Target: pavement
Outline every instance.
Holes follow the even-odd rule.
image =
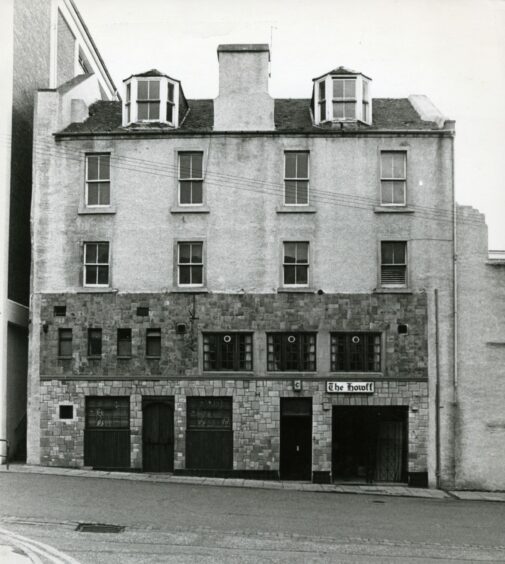
[[[225,487],[235,487],[272,490],[281,490],[351,494],[378,495],[398,497],[409,497],[431,499],[457,499],[467,501],[480,501],[505,502],[505,492],[499,491],[442,490],[440,489],[414,488],[403,485],[381,484],[317,484],[308,482],[255,480],[248,479],[183,476],[168,474],[155,474],[135,472],[118,472],[41,466],[22,464],[11,464],[8,471],[5,465],[0,466],[0,472],[22,473],[86,478],[122,480],[143,482],[183,484]]]

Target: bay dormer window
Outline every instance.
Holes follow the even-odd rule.
[[[145,123],[165,125],[173,127],[179,127],[179,115],[188,107],[179,81],[178,81],[154,69],[145,73],[134,75],[125,80],[125,99],[123,107],[123,126],[134,124],[141,125]]]
[[[316,124],[330,123],[361,122],[371,125],[371,102],[369,92],[370,79],[361,73],[349,70],[344,67],[340,67],[314,80],[314,120]]]

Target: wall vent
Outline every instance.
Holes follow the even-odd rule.
[[[56,317],[65,317],[66,315],[66,306],[64,305],[55,305],[53,311],[53,315]]]

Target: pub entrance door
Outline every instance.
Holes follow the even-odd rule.
[[[173,472],[174,462],[174,402],[173,398],[143,398],[143,472]]]
[[[312,464],[312,398],[281,398],[280,452],[280,479],[285,480],[311,480],[312,476],[311,468]]]
[[[388,407],[351,407],[333,406],[332,472],[334,481],[381,482],[407,482],[408,472],[407,458],[408,452],[408,434],[407,430],[408,406]]]

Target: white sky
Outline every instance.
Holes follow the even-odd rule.
[[[310,98],[312,78],[341,65],[360,71],[372,78],[372,97],[405,97],[411,94],[426,94],[445,115],[456,120],[456,199],[461,204],[472,205],[487,215],[490,249],[505,249],[505,97],[505,0],[75,0],[121,93],[123,78],[155,67],[181,81],[187,98],[215,98],[218,91],[218,66],[216,50],[220,43],[270,43],[271,26],[273,33],[270,92],[273,97]]]

